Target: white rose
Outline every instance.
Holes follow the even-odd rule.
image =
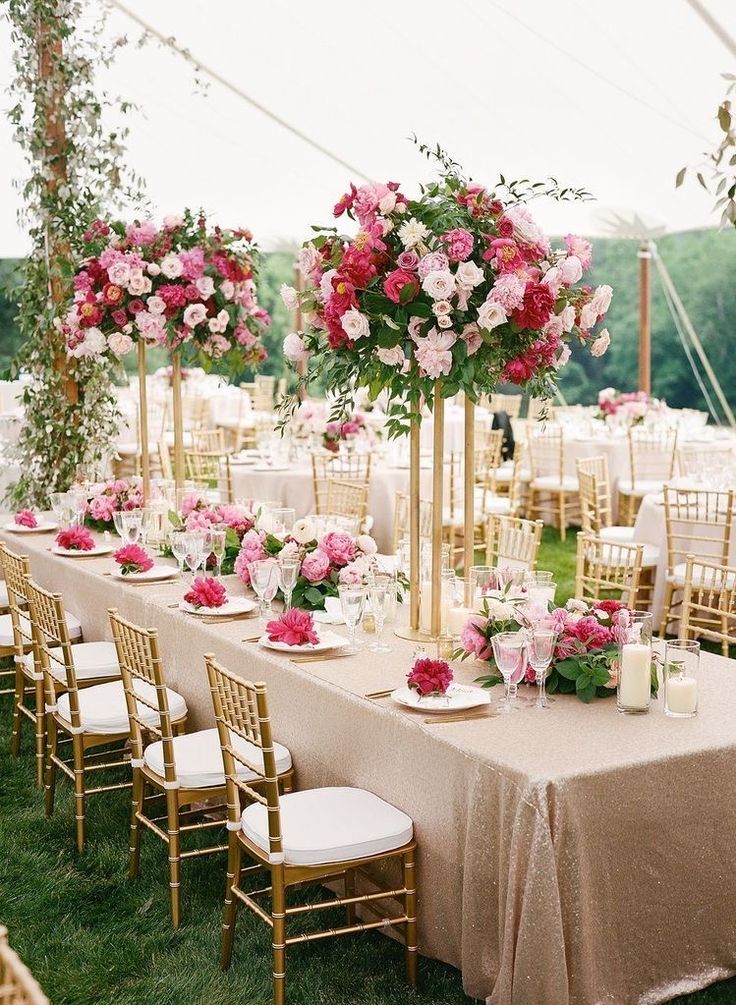
[[[401,224],[398,231],[398,235],[405,248],[409,249],[424,242],[429,235],[429,229],[422,223],[413,217]]]
[[[560,339],[563,333],[563,323],[560,315],[552,315],[552,316],[542,330],[542,334],[547,337],[551,336],[557,339]]]
[[[308,518],[303,518],[294,522],[291,531],[291,535],[298,544],[307,544],[315,539],[316,533],[313,523]]]
[[[556,298],[563,283],[563,278],[560,269],[556,267],[551,267],[545,274],[541,281],[542,284],[548,286]]]
[[[280,288],[280,295],[286,309],[290,311],[295,311],[298,306],[298,295],[295,288],[284,283]]]
[[[390,348],[377,347],[376,351],[376,355],[380,361],[386,365],[393,367],[403,365],[405,358],[402,348],[398,346]]]
[[[604,355],[608,349],[611,341],[609,333],[607,329],[603,329],[595,340],[591,345],[590,350],[592,357],[600,357]]]
[[[441,329],[447,329],[451,327],[453,322],[450,316],[444,314],[437,317],[437,326]]]
[[[321,256],[313,244],[309,243],[300,249],[297,258],[297,264],[299,269],[303,276],[308,276],[321,261]]]
[[[141,268],[131,269],[128,284],[128,290],[131,295],[136,296],[140,296],[147,292],[150,292],[151,286],[151,281],[144,276],[142,269]],[[145,288],[148,283],[148,290]]]
[[[157,263],[150,263],[146,266],[146,270],[149,275],[155,277],[161,273],[161,269]]]
[[[212,278],[208,276],[203,276],[196,280],[195,285],[203,298],[208,299],[214,294],[215,288],[214,282]]]
[[[129,335],[122,333],[112,333],[108,339],[108,345],[111,352],[119,358],[125,355],[131,351],[134,344],[132,339]]]
[[[324,273],[320,281],[320,294],[322,301],[326,303],[334,291],[332,284],[332,278],[337,274],[337,270],[331,269]]]
[[[599,312],[592,300],[582,308],[580,318],[580,328],[586,331],[590,329],[597,321],[599,314]]]
[[[432,308],[433,313],[438,317],[442,315],[450,314],[452,310],[451,304],[445,300],[441,300],[434,303]]]
[[[575,322],[575,309],[573,305],[567,305],[559,316],[562,321],[563,332],[569,333],[573,329]]]
[[[129,264],[124,261],[117,261],[111,265],[108,271],[109,279],[111,283],[122,286],[126,286],[129,281],[131,272]]]
[[[479,327],[489,331],[502,324],[507,320],[506,313],[501,305],[492,300],[487,300],[479,307],[477,322]]]
[[[582,265],[579,258],[575,255],[566,257],[560,264],[560,272],[563,284],[567,286],[571,285],[577,282],[582,278],[583,272]]]
[[[612,288],[607,285],[602,285],[597,288],[590,303],[595,307],[598,315],[602,315],[606,313],[610,306],[613,294]]]
[[[377,551],[377,545],[374,539],[370,535],[360,535],[355,538],[355,544],[365,555],[374,555]]]
[[[207,313],[205,306],[200,303],[194,303],[187,306],[184,311],[183,318],[184,324],[191,328],[195,327],[206,319]]]
[[[167,278],[172,279],[180,277],[183,271],[183,266],[178,256],[173,253],[168,253],[162,260],[160,264],[161,271]]]
[[[290,333],[285,338],[283,344],[283,352],[285,357],[291,362],[301,362],[306,360],[309,355],[305,342],[301,335],[297,333]]]
[[[436,270],[429,273],[424,279],[422,283],[423,290],[434,300],[447,300],[455,293],[455,277],[447,270]]]
[[[386,215],[390,213],[395,209],[397,196],[396,198],[396,192],[390,191],[382,197],[378,204],[378,209],[382,215]]]
[[[234,283],[229,280],[224,280],[220,286],[220,291],[222,295],[226,300],[230,300],[233,298],[235,291]]]
[[[513,619],[516,610],[512,604],[503,602],[494,598],[486,597],[484,602],[487,604],[490,618],[494,620],[505,621]]]
[[[370,332],[368,318],[356,309],[350,309],[342,315],[341,324],[343,329],[350,339],[354,341],[362,337],[368,336]]]
[[[456,271],[456,281],[459,286],[466,289],[472,289],[478,286],[484,281],[485,277],[483,270],[474,261],[467,261],[459,264]]]
[[[528,209],[522,206],[516,206],[510,208],[505,211],[506,218],[511,220],[514,228],[513,235],[514,239],[523,243],[534,245],[544,243],[544,234],[535,222]]]
[[[93,357],[102,355],[107,347],[107,342],[102,332],[97,327],[91,327],[87,330],[83,344],[79,347],[83,350],[80,355]]]
[[[279,558],[296,558],[299,553],[299,547],[296,541],[287,541],[284,545],[279,553]]]
[[[166,309],[166,303],[161,297],[155,296],[150,296],[147,300],[148,311],[153,314],[163,314]]]

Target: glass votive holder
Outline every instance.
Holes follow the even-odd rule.
[[[618,711],[629,714],[644,714],[649,712],[651,691],[652,645],[652,633],[653,619],[651,613],[634,611],[618,645],[617,690],[617,705]]]
[[[471,566],[470,572],[471,592],[471,602],[475,604],[479,603],[482,597],[488,594],[491,590],[499,588],[495,578],[496,571],[494,567],[482,565]]]
[[[700,644],[697,640],[668,640],[665,647],[664,668],[664,699],[666,715],[677,718],[690,718],[697,715],[698,697],[698,685],[700,654]]]

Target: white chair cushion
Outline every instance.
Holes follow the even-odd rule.
[[[7,586],[4,581],[0,581],[0,608],[8,607],[9,602],[8,595]]]
[[[102,677],[120,677],[120,671],[114,643],[101,641],[72,644],[71,646],[77,681]],[[33,653],[27,653],[21,661],[30,676],[34,674],[34,664]],[[58,679],[65,679],[61,665],[54,662],[52,666],[54,676]],[[60,650],[51,650],[57,652],[61,658]]]
[[[412,840],[413,826],[411,818],[376,795],[363,789],[343,787],[327,787],[289,793],[280,797],[282,844],[286,864],[313,865],[358,859],[383,853],[400,847]],[[250,841],[265,852],[269,851],[267,807],[254,803],[246,808],[242,815],[242,831]]]
[[[660,557],[660,551],[656,546],[644,544],[642,555],[642,568],[650,568],[657,565]],[[610,556],[612,562],[618,560],[618,552]],[[602,558],[604,564],[607,560],[604,552]],[[641,542],[630,541],[632,542],[619,542],[626,543],[637,544]],[[611,540],[611,544],[618,543]]]
[[[225,782],[224,767],[217,728],[212,728],[175,737],[173,743],[177,779],[183,788],[206,788],[223,786]],[[250,761],[261,768],[258,774],[237,763],[238,777],[249,783],[263,773],[263,761],[261,749],[232,733],[232,746]],[[163,742],[159,741],[146,747],[144,754],[145,764],[154,772],[163,777],[165,773]],[[281,774],[291,768],[292,761],[289,750],[280,744],[274,743],[277,773]]]
[[[129,722],[122,680],[80,689],[78,693],[81,724],[85,732],[93,734],[106,734],[129,733]],[[171,719],[178,720],[185,716],[187,712],[186,702],[180,694],[166,688]],[[156,701],[155,689],[149,684],[139,681],[135,683],[135,692],[155,705]],[[139,712],[142,719],[147,725],[158,726],[160,722],[159,714],[145,705],[139,705]],[[58,715],[67,722],[71,722],[68,693],[58,699]]]
[[[636,497],[642,497],[648,494],[662,493],[664,483],[660,480],[647,480],[637,479],[633,487],[630,479],[621,479],[618,483],[618,489],[619,493]]]
[[[0,647],[10,647],[14,645],[11,614],[0,615]],[[78,619],[69,613],[65,611],[70,640],[80,639],[82,635],[81,624]],[[30,625],[28,621],[25,617],[21,616],[21,623],[22,629],[25,634],[30,635],[31,631]]]
[[[686,578],[686,563],[679,563],[673,568],[672,572],[667,574],[667,581],[677,586],[684,586]],[[697,586],[701,585],[706,587],[713,584],[712,574],[709,569],[704,576],[699,573],[697,567],[694,569],[693,584]],[[728,573],[725,579],[726,587],[729,589],[733,588],[736,582],[736,578],[733,573]]]
[[[543,476],[532,480],[530,484],[532,489],[539,490],[554,490],[558,491],[562,490],[570,492],[577,492],[579,489],[578,481],[576,476],[563,476],[562,481],[556,476]]]
[[[612,525],[607,527],[601,528],[599,535],[601,539],[621,543],[629,543],[633,542],[634,528],[630,527],[616,525]]]
[[[513,511],[508,496],[502,497],[489,494],[486,498],[484,508],[484,515],[492,514],[501,515],[509,514]]]

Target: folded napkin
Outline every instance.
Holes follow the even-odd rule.
[[[314,612],[313,617],[314,621],[318,623],[332,625],[341,625],[345,623],[342,613],[340,598],[328,597],[325,600],[325,610]]]

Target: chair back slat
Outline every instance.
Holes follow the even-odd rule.
[[[594,457],[577,459],[577,469],[581,511],[581,523],[583,531],[598,536],[602,529],[611,525],[611,497],[607,458],[603,455]]]
[[[532,571],[536,568],[537,559],[543,527],[543,521],[533,521],[511,516],[491,515],[487,519],[486,538],[486,565],[510,567]]]
[[[27,596],[27,580],[31,573],[29,557],[25,555],[20,555],[10,550],[5,543],[0,541],[0,564],[6,584],[13,636],[14,659],[20,660],[28,649],[33,650],[33,636],[31,623],[26,612],[28,603]],[[34,651],[35,670],[41,672]]]
[[[372,458],[372,454],[354,454],[350,455],[336,454],[326,450],[312,455],[312,465],[315,511],[316,515],[326,515],[330,513],[328,506],[328,484],[330,480],[342,480],[357,484],[370,485]]]
[[[71,726],[77,729],[81,728],[78,686],[72,646],[61,595],[51,593],[41,587],[30,576],[26,579],[29,616],[32,627],[34,647],[34,655],[44,675],[45,688],[48,704],[56,706],[59,693],[68,692]]]
[[[327,515],[342,517],[355,521],[355,532],[358,533],[367,515],[368,503],[368,483],[358,483],[330,478],[327,483]]]
[[[549,422],[543,425],[534,426],[529,430],[528,441],[529,458],[532,478],[549,477],[557,479],[561,482],[564,474],[564,440],[562,428],[559,424]]]
[[[46,996],[31,972],[9,945],[7,928],[0,924],[0,1005],[50,1005],[49,1000]]]
[[[724,655],[728,655],[728,647],[736,644],[736,568],[707,561],[688,555],[686,562],[685,583],[680,618],[680,637],[684,639],[703,637],[709,640],[721,643]]]
[[[603,599],[616,599],[631,606],[635,604],[642,569],[643,545],[612,542],[580,532],[577,536],[577,563],[575,597],[588,603]]]
[[[630,469],[632,488],[636,489],[637,481],[654,481],[665,482],[673,477],[677,443],[677,429],[653,430],[640,427],[632,427],[628,432]]]
[[[401,541],[408,537],[410,533],[410,496],[406,493],[397,493],[395,497],[394,518],[394,529],[393,542],[394,552],[398,552]],[[419,531],[421,540],[431,540],[433,512],[432,502],[427,500],[420,500],[419,507]]]
[[[688,489],[666,486],[664,490],[664,501],[668,556],[668,569],[671,574],[676,566],[684,564],[688,555],[722,565],[728,564],[734,512],[734,501],[736,497],[733,491]]]

